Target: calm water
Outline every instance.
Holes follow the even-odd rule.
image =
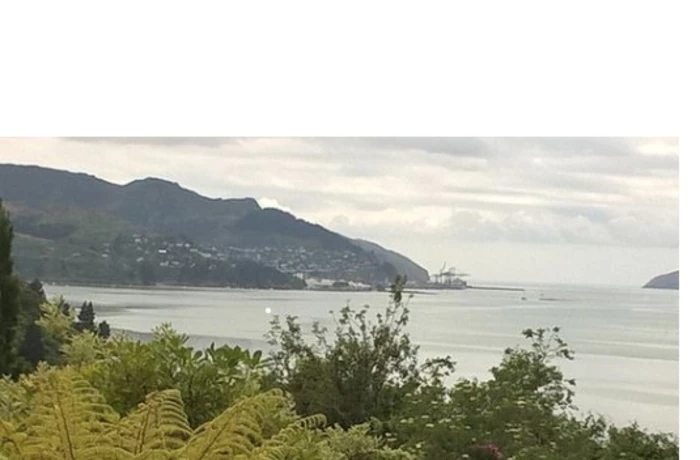
[[[487,378],[489,368],[498,363],[505,348],[522,342],[520,332],[524,329],[559,325],[564,338],[576,352],[574,361],[563,364],[565,376],[577,379],[576,403],[581,410],[603,414],[615,423],[624,424],[634,420],[651,429],[678,432],[678,292],[635,288],[556,286],[526,286],[526,293],[490,291],[449,291],[415,295],[411,300],[411,319],[408,327],[413,341],[420,345],[424,356],[450,355],[457,360],[457,376]],[[388,296],[384,293],[315,292],[311,291],[266,291],[219,289],[121,289],[56,286],[45,286],[48,295],[62,294],[71,304],[78,305],[85,300],[93,301],[98,319],[106,319],[113,328],[145,332],[164,322],[171,322],[177,330],[190,334],[194,345],[207,345],[211,342],[240,344],[247,347],[266,348],[264,337],[272,315],[297,315],[303,325],[308,326],[315,320],[331,326],[330,310],[339,310],[348,302],[357,307],[368,304],[376,308],[387,306]]]

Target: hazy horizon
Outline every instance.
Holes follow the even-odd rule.
[[[472,279],[534,283],[640,286],[653,276],[678,269],[678,141],[666,138],[447,138],[0,138],[0,162],[35,165],[85,173],[119,184],[155,176],[212,198],[254,198],[264,207],[276,207],[349,237],[367,239],[408,256],[431,272],[438,271],[444,262],[472,275]]]

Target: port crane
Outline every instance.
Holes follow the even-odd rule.
[[[451,267],[447,270],[444,269],[447,267],[446,260],[438,273],[434,274],[433,277],[435,284],[445,285],[450,286],[454,284],[458,280],[462,277],[471,276],[467,273],[458,273],[456,267]]]

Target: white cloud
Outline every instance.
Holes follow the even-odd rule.
[[[276,199],[272,198],[264,197],[260,197],[257,201],[261,208],[272,208],[277,209],[288,212],[293,214],[292,209],[286,206],[281,205]]]
[[[459,249],[474,244],[516,244],[534,248],[541,244],[582,245],[592,248],[636,248],[639,252],[665,250],[678,257],[678,143],[676,139],[536,138],[330,138],[150,139],[108,140],[38,139],[0,139],[0,162],[26,163],[85,172],[122,184],[146,176],[163,177],[211,197],[258,197],[260,205],[290,211],[297,216],[352,236],[376,240],[424,260],[455,258],[467,271],[483,262],[472,258],[480,252]],[[565,256],[558,262],[560,270],[567,270]],[[521,271],[533,274],[524,265]]]

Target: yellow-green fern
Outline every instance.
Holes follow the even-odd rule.
[[[22,458],[22,451],[21,446],[26,436],[16,430],[16,428],[9,422],[0,420],[0,456],[4,452],[14,457],[18,458]]]
[[[115,430],[118,416],[112,408],[106,405],[100,394],[70,369],[60,371],[54,370],[42,370],[35,378],[35,384],[39,389],[33,397],[31,410],[26,421],[21,444],[22,458],[31,459],[58,459],[72,460],[102,458],[100,459],[119,459],[128,458],[123,450],[118,448],[111,433]]]
[[[252,460],[283,460],[292,459],[299,460],[314,459],[332,460],[336,458],[327,446],[320,442],[320,437],[316,429],[326,424],[325,416],[317,415],[300,419],[284,428],[271,438],[265,441],[251,452],[248,458]]]
[[[145,458],[154,458],[158,455],[163,455],[166,459],[168,453],[180,449],[184,446],[192,434],[183,405],[179,390],[166,390],[148,395],[145,402],[140,405],[136,410],[121,420],[118,429],[118,441],[124,449],[133,454]]]
[[[212,459],[248,458],[253,449],[261,444],[263,440],[263,423],[267,416],[288,404],[286,397],[281,391],[273,390],[266,393],[243,399],[235,404],[213,420],[204,424],[194,432],[193,436],[181,452],[181,458],[189,460]]]
[[[113,459],[117,460],[202,460],[206,459],[259,460],[345,460],[352,458],[405,459],[389,450],[380,448],[378,440],[371,438],[365,439],[366,431],[320,430],[326,419],[322,416],[299,418],[294,412],[291,397],[278,390],[243,398],[217,417],[193,432],[188,424],[179,390],[168,390],[151,393],[139,407],[120,420],[118,413],[106,404],[104,398],[71,368],[57,369],[41,366],[38,371],[18,384],[5,381],[3,388],[14,391],[18,404],[8,403],[5,407],[5,419],[0,419],[0,459],[61,460]]]
[[[26,416],[29,409],[28,397],[26,389],[19,383],[13,381],[6,377],[0,377],[0,419],[11,422],[16,421]]]

